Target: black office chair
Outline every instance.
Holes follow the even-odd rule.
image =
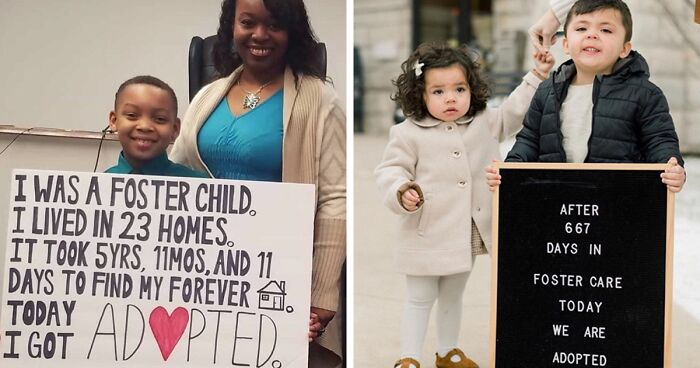
[[[203,39],[198,36],[193,37],[190,43],[188,61],[189,87],[189,97],[190,101],[203,86],[219,78],[218,73],[215,68],[213,51],[217,36],[213,35]]]
[[[189,97],[190,101],[203,86],[221,77],[215,68],[213,51],[217,36],[213,35],[203,39],[198,36],[192,37],[189,49],[188,67],[189,81]],[[322,66],[323,77],[325,77],[327,72],[327,57],[325,43],[318,43],[313,55],[309,56],[310,60],[317,62]]]

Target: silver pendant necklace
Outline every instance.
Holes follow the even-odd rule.
[[[237,82],[237,85],[242,89],[245,94],[243,102],[243,109],[254,109],[258,104],[260,100],[260,94],[263,89],[272,83],[272,80],[265,83],[258,88],[256,92],[251,92],[242,87],[240,83],[240,78]]]

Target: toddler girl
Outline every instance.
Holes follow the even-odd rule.
[[[550,54],[533,54],[537,67],[523,77],[523,81],[498,108],[487,107],[488,89],[478,70],[478,64],[471,59],[472,52],[465,46],[453,48],[444,44],[421,44],[402,65],[402,73],[394,82],[398,90],[391,98],[398,101],[407,119],[390,129],[390,138],[381,162],[374,172],[386,206],[401,216],[397,260],[399,271],[406,274],[408,297],[401,323],[401,358],[393,367],[420,368],[419,359],[432,305],[438,300],[437,326],[438,346],[436,357],[436,368],[469,368],[478,366],[457,347],[462,308],[462,294],[472,266],[473,256],[486,253],[491,243],[491,196],[482,171],[494,159],[500,159],[499,143],[519,130],[539,82],[546,77],[555,62]]]

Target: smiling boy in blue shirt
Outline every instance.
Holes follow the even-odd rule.
[[[175,93],[169,85],[157,78],[150,76],[137,76],[126,81],[121,84],[115,96],[115,108],[109,115],[109,128],[118,134],[122,149],[117,165],[106,170],[107,173],[124,173],[163,176],[198,177],[207,178],[207,175],[171,161],[167,157],[166,149],[178,136],[180,129],[180,120],[177,116],[177,101]]]

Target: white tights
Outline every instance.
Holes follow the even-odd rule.
[[[443,276],[418,276],[406,275],[408,298],[403,314],[401,325],[401,357],[408,357],[419,360],[432,306],[437,298],[438,302],[437,319],[438,352],[442,357],[453,348],[457,347],[459,332],[461,326],[462,296],[470,272]]]

